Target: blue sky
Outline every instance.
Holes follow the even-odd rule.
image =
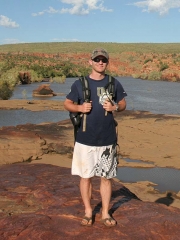
[[[106,42],[129,43],[167,43],[180,42],[180,0],[103,0],[28,0],[0,0],[0,44],[35,42],[70,42],[74,41],[81,42]]]

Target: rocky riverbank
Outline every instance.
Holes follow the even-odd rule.
[[[80,221],[84,213],[78,187],[80,179],[76,176],[71,176],[70,170],[73,147],[73,129],[70,119],[55,123],[29,124],[0,128],[0,173],[1,185],[0,190],[1,194],[0,201],[0,235],[2,240],[19,239],[82,239],[86,238],[91,239],[120,239],[127,240],[152,239],[177,240],[180,233],[179,227],[180,221],[179,213],[180,203],[180,193],[176,194],[172,193],[171,197],[157,192],[149,182],[123,183],[115,179],[113,183],[113,196],[111,204],[111,212],[119,224],[114,229],[106,229],[100,222],[100,214],[101,208],[98,179],[94,179],[93,190],[93,202],[95,217],[94,226],[90,229],[80,227]],[[121,113],[117,113],[115,117],[118,122],[118,131],[121,157],[119,166],[148,167],[158,166],[163,167],[173,167],[180,170],[179,158],[180,154],[179,144],[180,142],[179,133],[180,116],[171,116],[141,112],[125,111]],[[28,109],[32,111],[38,111],[47,109],[64,110],[62,102],[57,101],[34,101],[30,103],[25,100],[10,100],[1,102],[1,109]],[[124,157],[141,160],[141,162],[125,162]]]

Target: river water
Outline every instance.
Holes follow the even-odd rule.
[[[153,113],[166,114],[180,114],[180,83],[175,82],[155,81],[151,81],[138,79],[134,79],[131,77],[118,77],[117,79],[121,82],[124,88],[128,95],[126,98],[127,102],[127,109],[132,110],[149,111]],[[32,97],[32,91],[43,83],[36,83],[34,84],[17,86],[11,99],[24,99],[23,91],[26,91],[26,98],[30,100],[33,99],[43,99],[40,97]],[[55,100],[64,100],[66,94],[70,91],[70,87],[77,78],[68,78],[64,84],[52,83],[50,85],[51,89],[56,93],[64,93],[64,96],[56,96],[48,99]]]
[[[153,113],[162,114],[180,115],[180,83],[159,81],[151,81],[138,79],[134,79],[130,77],[118,77],[117,79],[121,82],[128,95],[126,98],[127,104],[127,110],[131,110],[148,111]],[[122,182],[151,181],[158,185],[155,188],[162,192],[167,191],[173,191],[177,192],[180,191],[180,171],[172,168],[147,168],[149,169],[139,168],[122,167],[118,169],[118,177]],[[15,126],[19,124],[31,123],[36,124],[43,122],[55,122],[69,118],[67,111],[51,111],[53,110],[45,111],[33,112],[26,110],[0,110],[0,126]],[[36,99],[44,99],[40,97],[32,97],[32,91],[43,83],[35,83],[28,85],[20,85],[15,88],[14,94],[11,99],[25,99],[29,100]],[[47,99],[64,101],[66,96],[70,90],[70,86],[77,79],[73,78],[68,78],[64,84],[52,83],[50,85],[51,89],[56,93],[64,93],[64,95],[60,95]]]
[[[180,83],[167,82],[159,81],[149,81],[137,79],[134,79],[130,77],[123,77],[118,79],[122,84],[124,88],[128,95],[126,98],[128,110],[133,110],[148,111],[154,113],[180,115]],[[0,110],[0,126],[8,126],[28,123],[32,123],[36,124],[47,121],[55,122],[69,118],[68,117],[68,113],[65,111],[45,111],[33,112],[26,110]],[[43,83],[35,83],[28,85],[20,85],[15,88],[14,94],[11,99],[22,99],[26,98],[27,100],[38,99],[42,99],[43,101],[43,97],[33,97],[32,94],[33,90]],[[51,89],[56,93],[64,93],[64,95],[60,95],[53,97],[47,99],[57,100],[63,101],[70,90],[70,87],[75,80],[75,78],[68,78],[64,84],[52,83],[50,85]]]

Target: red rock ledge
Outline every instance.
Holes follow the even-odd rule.
[[[3,240],[31,240],[35,239],[50,240],[82,240],[86,239],[93,240],[120,240],[179,240],[180,232],[180,209],[175,208],[156,203],[143,202],[127,189],[117,182],[113,181],[113,192],[110,211],[118,223],[116,227],[112,228],[105,227],[100,221],[101,204],[99,190],[99,178],[94,178],[93,183],[93,197],[92,201],[95,217],[95,221],[93,227],[84,227],[79,224],[84,214],[81,198],[79,192],[79,177],[70,175],[70,169],[46,164],[39,164],[17,163],[18,164],[6,165],[0,167],[0,239]]]

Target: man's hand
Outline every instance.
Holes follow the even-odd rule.
[[[114,111],[116,107],[114,106],[116,105],[112,105],[112,103],[110,101],[106,100],[103,105],[103,107],[106,111],[110,112],[108,111]]]
[[[82,113],[87,113],[91,111],[92,107],[92,101],[88,103],[86,102],[84,102],[81,106],[82,109],[81,110]]]
[[[126,102],[124,97],[123,99],[116,104],[112,105],[113,104],[109,101],[108,100],[104,102],[103,107],[107,112],[110,111],[116,111],[120,112],[126,109]],[[118,109],[117,111],[117,107],[118,105]]]

